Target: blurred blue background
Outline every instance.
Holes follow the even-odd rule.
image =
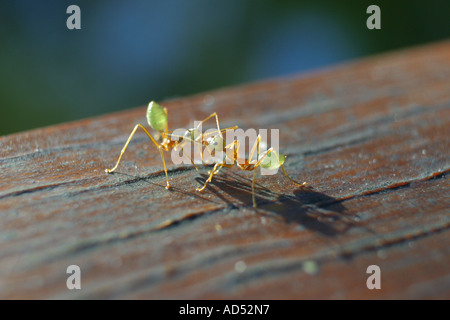
[[[95,1],[3,0],[0,4],[0,134],[1,135],[147,104],[149,100],[161,100],[271,77],[294,74],[381,52],[439,40],[450,37],[450,0],[410,1],[374,1],[356,0],[338,1],[202,0],[127,1],[123,0]],[[367,7],[375,3],[381,7],[381,30],[366,29]],[[67,6],[77,4],[81,10],[81,30],[66,29]]]

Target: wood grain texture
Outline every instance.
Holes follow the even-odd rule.
[[[179,167],[169,162],[169,173],[173,189],[167,192],[159,154],[142,131],[137,133],[115,174],[107,175],[103,170],[113,166],[124,143],[136,123],[145,123],[145,107],[12,135],[0,138],[0,298],[186,298],[190,299],[231,298],[301,299],[306,298],[450,298],[450,206],[448,174],[450,167],[450,41],[373,57],[310,74],[271,80],[163,102],[169,111],[170,128],[192,127],[193,122],[217,111],[223,126],[238,125],[243,128],[280,128],[280,150],[287,155],[286,170],[297,181],[309,181],[310,189],[297,188],[280,174],[258,178],[257,197],[260,208],[251,208],[251,174],[234,169],[223,169],[203,193],[194,192],[207,177],[208,166],[197,172],[190,166]],[[66,288],[66,267],[72,264],[80,265],[82,272],[82,289],[71,291]],[[368,290],[366,268],[374,264],[381,266],[382,290]]]

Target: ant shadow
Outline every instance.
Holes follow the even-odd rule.
[[[129,181],[138,182],[142,182],[147,184],[165,189],[165,186],[160,184],[151,182],[152,177],[148,176],[134,175],[126,173],[116,172],[111,173],[113,174],[129,178]],[[170,189],[166,190],[170,192],[174,192],[193,198],[200,199],[207,202],[217,203],[217,201],[214,201],[202,196],[197,193],[186,191],[175,186],[171,186]]]
[[[255,210],[260,214],[271,218],[278,217],[288,224],[297,224],[327,237],[334,237],[339,234],[347,232],[350,228],[356,226],[353,216],[347,214],[345,206],[336,199],[322,193],[315,191],[310,187],[297,188],[294,192],[294,195],[278,194],[263,186],[256,182],[255,185],[255,194],[258,206]],[[235,201],[230,201],[228,197],[224,197],[217,189],[227,194],[237,200],[241,203],[248,206],[252,205],[252,197],[251,180],[235,173],[230,174],[225,177],[215,176],[209,184],[207,188],[231,207],[237,207]],[[203,185],[208,176],[201,173],[202,178],[196,178],[197,181]],[[232,180],[230,176],[234,176]]]

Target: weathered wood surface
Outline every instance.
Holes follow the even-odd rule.
[[[145,107],[95,118],[2,137],[0,143],[0,298],[202,298],[450,298],[450,250],[449,246],[450,208],[448,173],[450,166],[450,45],[449,41],[365,59],[308,75],[235,87],[165,102],[168,108],[171,129],[187,127],[216,110],[223,125],[238,125],[243,128],[280,128],[281,151],[287,154],[286,169],[296,180],[309,182],[311,189],[298,189],[280,174],[258,178],[258,209],[252,209],[250,186],[251,173],[225,168],[202,194],[194,192],[207,175],[208,167],[197,172],[188,167],[182,168],[169,163],[172,190],[167,192],[159,154],[142,131],[136,134],[116,174],[108,175],[103,170],[112,166],[135,123],[145,123]],[[82,272],[82,289],[70,291],[66,287],[66,267],[72,264],[80,265]],[[366,286],[368,265],[379,265],[382,273],[380,290],[369,290]]]

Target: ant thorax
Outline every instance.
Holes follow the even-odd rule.
[[[182,137],[178,137],[168,134],[164,135],[163,133],[162,141],[160,145],[166,150],[169,150],[173,148],[176,148],[178,144],[182,141]]]

